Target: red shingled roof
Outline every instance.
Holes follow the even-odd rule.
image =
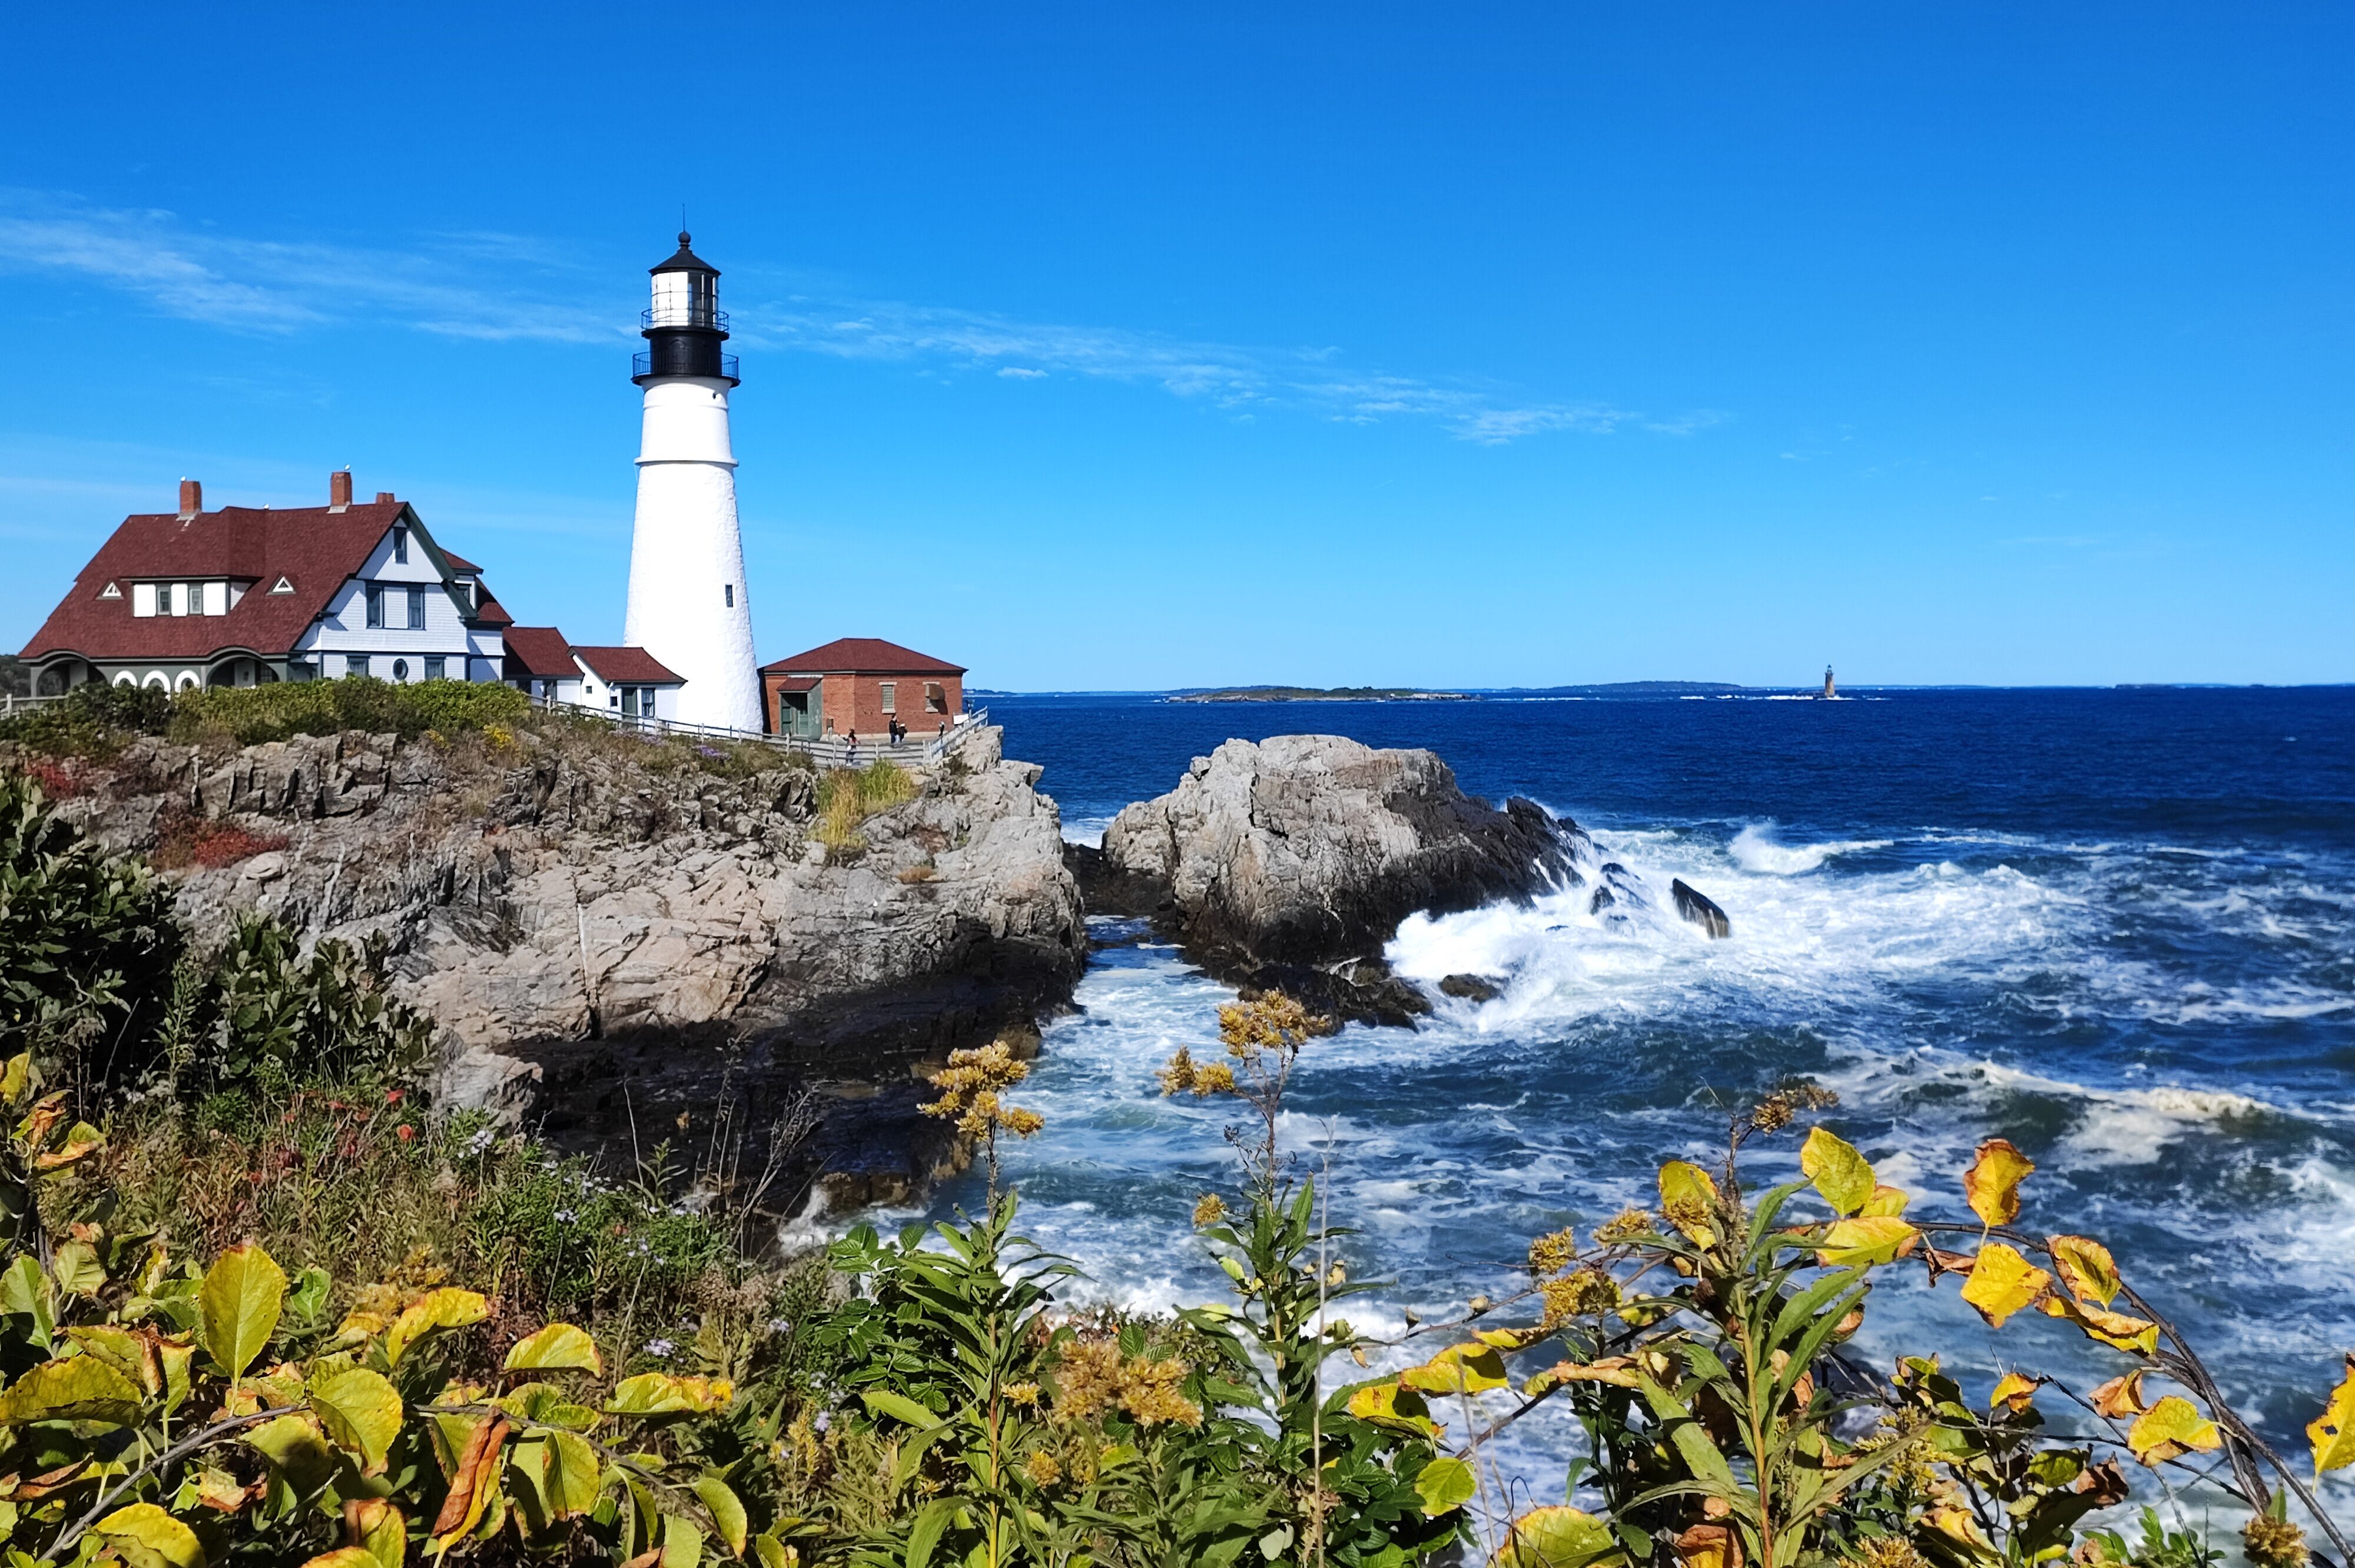
[[[510,674],[544,678],[578,678],[579,671],[572,659],[570,644],[559,629],[552,627],[525,627],[509,625],[503,633]]]
[[[643,649],[631,646],[575,647],[570,651],[606,683],[684,683],[684,678],[666,669]]]
[[[476,609],[473,619],[477,624],[502,629],[512,625],[512,619],[492,594],[487,585],[484,584],[481,588],[482,601]]]
[[[847,673],[937,674],[964,674],[965,667],[954,665],[887,641],[869,638],[842,638],[799,654],[762,666],[763,671],[811,674]]]
[[[245,649],[271,656],[287,653],[408,507],[400,502],[355,504],[339,513],[324,508],[267,509],[228,507],[184,521],[175,513],[128,516],[79,575],[73,588],[24,648],[27,659],[69,651],[101,659],[201,659],[225,650]],[[153,578],[230,578],[250,583],[241,599],[224,616],[133,616],[132,583]],[[120,598],[100,598],[111,582],[120,588]],[[271,591],[282,577],[291,586],[287,593]]]

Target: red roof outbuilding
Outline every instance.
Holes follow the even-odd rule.
[[[805,675],[856,673],[935,675],[962,675],[966,669],[883,640],[869,638],[841,638],[800,654],[762,665],[762,672]]]

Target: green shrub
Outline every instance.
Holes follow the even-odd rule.
[[[91,682],[77,687],[58,701],[0,719],[0,741],[15,741],[36,754],[49,756],[111,757],[133,736],[164,734],[171,715],[172,702],[161,690]]]
[[[452,681],[397,683],[362,675],[340,679],[274,683],[246,688],[213,688],[186,692],[173,701],[168,733],[176,741],[248,746],[304,735],[330,735],[347,730],[396,734],[411,740],[432,729],[444,735],[520,725],[531,710],[526,694],[504,684]]]
[[[167,894],[137,860],[105,853],[52,814],[39,786],[19,773],[0,772],[0,1042],[10,1051],[31,1049],[56,1070],[77,1078],[86,1068],[104,1074],[108,1064],[89,1057],[152,1029],[180,942]]]
[[[183,964],[175,978],[172,1007],[158,1037],[166,1080],[185,1096],[243,1090],[278,1097],[304,1086],[382,1086],[422,1061],[432,1043],[432,1025],[389,996],[381,947],[360,950],[339,939],[324,939],[305,957],[296,932],[272,916],[241,916],[225,949]]]

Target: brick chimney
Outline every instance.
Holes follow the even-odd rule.
[[[329,511],[341,512],[351,506],[353,492],[352,475],[348,469],[331,472]]]
[[[376,502],[380,504],[396,503],[397,498],[394,493],[388,491],[382,491],[376,493]]]
[[[186,521],[193,519],[202,510],[201,482],[183,477],[179,483],[179,520]]]

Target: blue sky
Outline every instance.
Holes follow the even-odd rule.
[[[200,476],[209,503],[314,503],[333,466],[409,499],[527,622],[558,621],[581,642],[619,638],[634,495],[635,312],[685,207],[738,326],[737,453],[756,628],[764,659],[845,634],[886,636],[971,665],[975,683],[1030,690],[1276,682],[1501,685],[1672,677],[1798,684],[1834,662],[1847,683],[2355,680],[2355,378],[2349,10],[2334,6],[412,6],[41,9],[14,16],[0,72],[0,241],[9,370],[0,391],[0,644],[27,637],[108,528]]]

